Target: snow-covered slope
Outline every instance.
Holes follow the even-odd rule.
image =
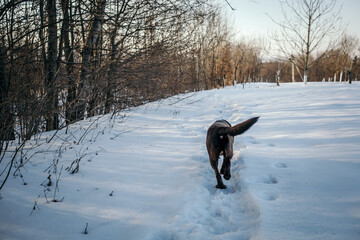
[[[19,176],[10,178],[1,193],[0,208],[0,239],[172,239],[360,239],[360,84],[356,82],[351,85],[344,83],[283,84],[279,87],[269,84],[249,84],[243,90],[241,86],[181,95],[135,108],[125,113],[126,118],[105,116],[92,121],[88,120],[72,125],[66,133],[65,129],[57,133],[50,144],[43,144],[55,133],[47,133],[29,143],[27,149],[40,144],[26,154],[31,157],[21,172],[23,180]],[[224,183],[229,187],[225,190],[215,189],[216,179],[209,163],[205,145],[206,130],[216,119],[225,119],[234,124],[255,116],[261,116],[260,121],[244,134],[235,138],[234,148],[235,152],[232,162],[232,178]],[[80,160],[79,171],[71,175],[66,169],[75,160]],[[49,173],[53,186],[47,186]],[[54,197],[57,178],[58,188]],[[70,171],[76,168],[75,162]]]

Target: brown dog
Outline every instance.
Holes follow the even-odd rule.
[[[231,170],[231,159],[233,155],[233,150],[234,136],[244,133],[247,130],[254,124],[257,122],[259,117],[254,117],[232,127],[226,120],[219,120],[212,124],[208,130],[207,133],[206,143],[209,156],[210,163],[215,172],[217,183],[216,188],[225,189],[226,185],[223,184],[222,179],[220,174],[223,174],[225,179],[228,180],[231,178],[230,168]],[[224,158],[223,163],[219,174],[218,165],[218,161],[221,154]]]

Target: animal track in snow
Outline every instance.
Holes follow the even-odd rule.
[[[272,165],[273,167],[278,168],[287,168],[287,165],[284,163],[276,163]]]
[[[269,184],[277,184],[278,182],[277,178],[276,178],[270,174],[270,175],[264,177],[260,179],[261,184],[262,183]]]
[[[274,193],[262,193],[259,197],[264,200],[269,201],[274,201],[278,199],[279,197],[279,195]]]
[[[250,136],[245,137],[250,140],[248,141],[252,144],[260,144],[260,142],[259,142],[254,138],[256,137]]]

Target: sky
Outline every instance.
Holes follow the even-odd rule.
[[[277,28],[276,24],[272,22],[268,15],[275,19],[279,20],[283,20],[280,4],[278,0],[227,0],[230,4],[236,10],[232,11],[227,5],[226,0],[219,0],[223,1],[225,12],[229,19],[231,24],[233,24],[235,31],[235,35],[238,37],[246,37],[250,38],[257,37],[266,37]],[[344,25],[347,25],[347,33],[356,36],[360,39],[360,0],[338,0],[337,3],[338,7],[342,7],[341,14]]]

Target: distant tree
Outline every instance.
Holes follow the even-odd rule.
[[[348,79],[350,82],[350,76],[356,76],[356,62],[354,59],[358,53],[360,44],[357,37],[345,34],[334,48],[324,53],[319,53],[324,56],[317,61],[314,65],[310,74],[311,77],[319,80],[323,79],[335,81],[342,81]]]
[[[303,71],[303,80],[305,84],[307,83],[309,70],[317,60],[321,58],[324,54],[312,54],[317,51],[325,53],[330,49],[334,47],[341,37],[341,32],[342,28],[341,24],[340,9],[337,8],[337,0],[332,0],[328,1],[324,0],[280,0],[284,19],[282,21],[278,21],[270,16],[273,21],[280,27],[280,31],[273,34],[272,38],[275,42],[281,54],[292,62]]]
[[[345,70],[345,74],[349,77],[348,78],[350,85],[352,81],[352,70],[356,63],[357,58],[356,53],[360,48],[359,41],[357,37],[349,35],[344,35],[340,42],[339,47],[339,51],[341,54],[342,65],[338,67],[342,74]],[[340,77],[340,81],[342,80]]]
[[[239,82],[244,83],[249,79],[254,81],[258,80],[259,75],[260,71],[260,67],[262,62],[262,53],[264,49],[263,44],[261,39],[251,39],[247,40],[243,39],[238,42],[233,44],[231,49],[232,65],[233,69],[232,74],[233,79]]]

